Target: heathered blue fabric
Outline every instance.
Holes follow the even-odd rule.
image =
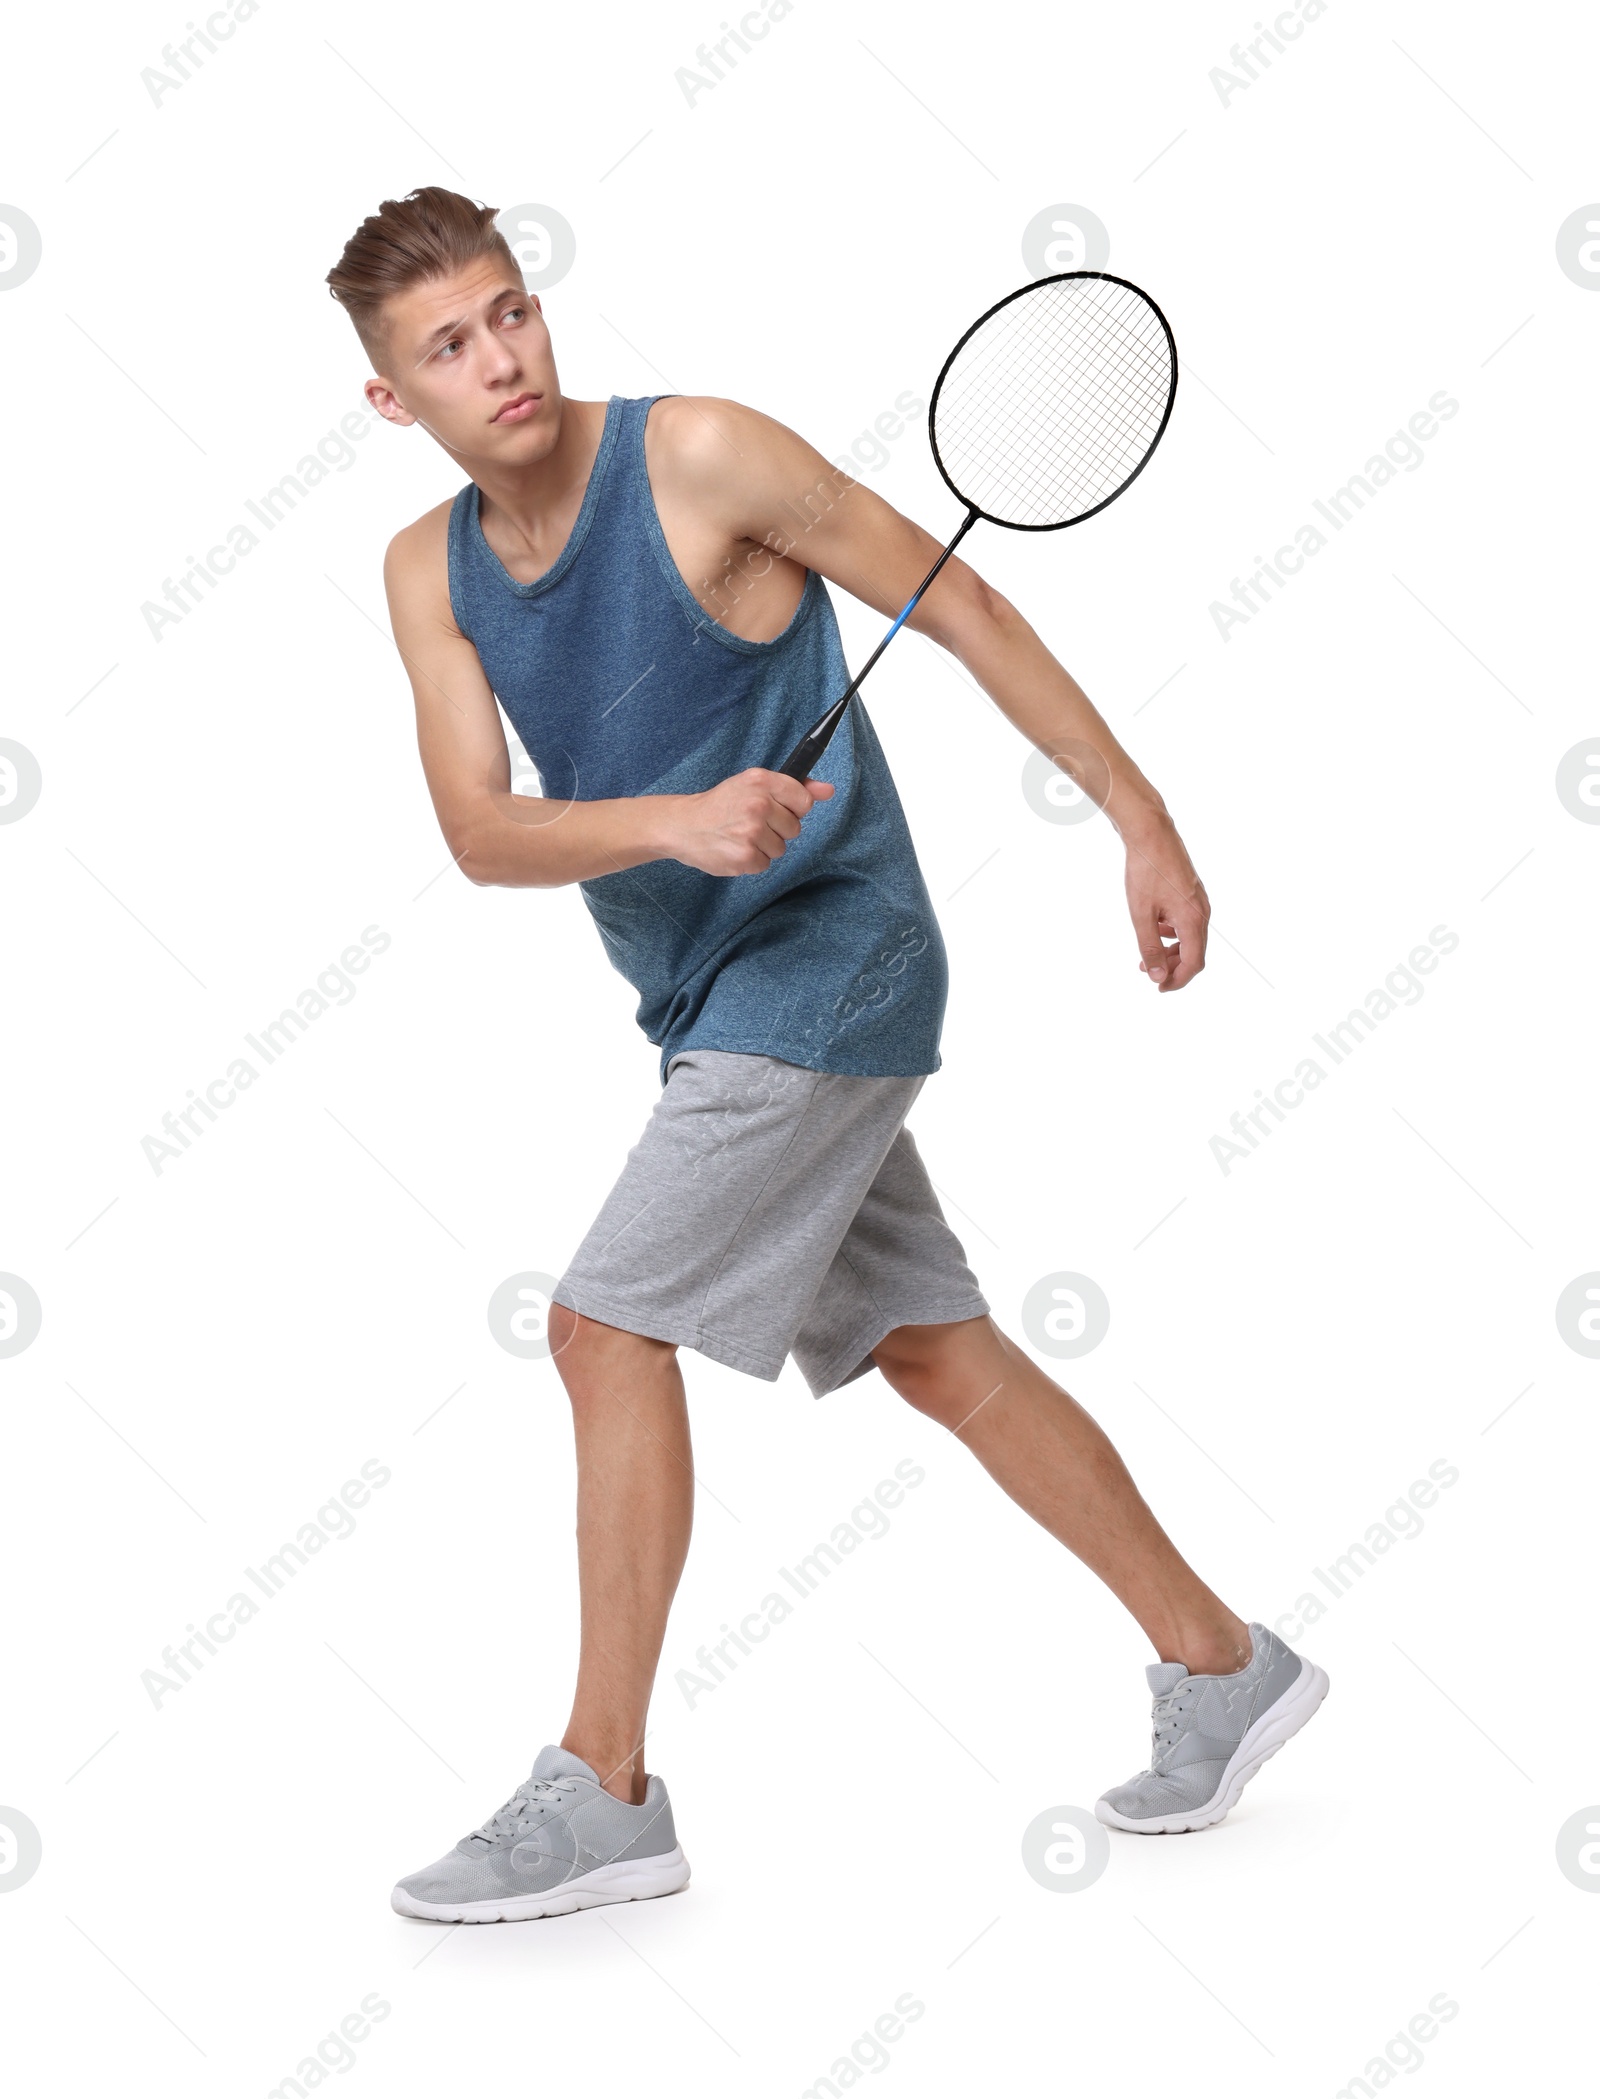
[[[545,796],[586,800],[701,791],[749,766],[775,766],[850,679],[832,606],[822,578],[810,571],[791,625],[770,643],[742,640],[704,612],[678,572],[660,526],[646,471],[643,430],[653,398],[612,398],[585,497],[568,542],[551,568],[532,584],[513,579],[483,537],[476,484],[459,492],[449,518],[449,584],[454,614],[538,771]],[[889,769],[863,707],[853,704],[816,771],[836,792],[813,810],[783,856],[762,874],[719,878],[665,859],[580,884],[614,966],[639,990],[638,1024],[660,1050],[663,1080],[672,1056],[689,1047],[762,1054],[823,1072],[905,1077],[936,1071],[947,982],[945,951]]]

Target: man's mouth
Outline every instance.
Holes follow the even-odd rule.
[[[537,410],[542,397],[535,392],[523,392],[509,400],[491,420],[497,424],[517,423],[528,419]]]

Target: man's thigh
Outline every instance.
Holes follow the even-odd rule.
[[[793,1344],[795,1359],[817,1397],[871,1370],[874,1350],[893,1332],[922,1326],[943,1327],[986,1318],[990,1308],[946,1219],[911,1132],[901,1128],[854,1215]]]
[[[754,1055],[693,1050],[674,1060],[663,1094],[615,1187],[555,1291],[555,1302],[598,1321],[700,1351],[762,1378],[776,1378],[831,1264],[877,1178],[922,1080],[827,1075]]]

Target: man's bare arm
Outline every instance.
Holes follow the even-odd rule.
[[[758,770],[742,773],[703,794],[566,802],[512,793],[507,746],[494,697],[473,645],[459,632],[449,605],[444,512],[438,510],[397,535],[386,555],[384,574],[393,630],[415,697],[419,749],[434,808],[448,847],[467,877],[482,885],[560,886],[670,857],[719,876],[760,872],[781,855],[813,803],[833,792]]]
[[[1143,967],[1163,990],[1179,989],[1203,967],[1210,905],[1163,801],[1086,695],[1015,607],[956,555],[949,562],[907,624],[949,649],[1027,739],[1058,763],[1105,812],[1127,847],[1126,893]],[[671,467],[687,493],[716,509],[730,534],[748,543],[747,570],[776,553],[815,570],[891,618],[909,598],[940,552],[940,543],[864,485],[854,483],[794,432],[758,412],[725,400],[699,399],[694,419],[683,417]]]

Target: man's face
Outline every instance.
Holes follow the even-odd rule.
[[[367,382],[365,392],[376,411],[397,424],[419,423],[461,460],[516,467],[542,460],[556,443],[561,418],[561,397],[549,335],[537,300],[503,260],[488,256],[451,278],[431,281],[391,297],[384,306],[387,343],[383,373]]]

